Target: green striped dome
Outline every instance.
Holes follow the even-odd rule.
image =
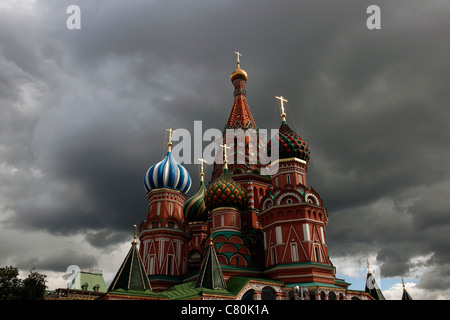
[[[230,174],[227,169],[224,169],[223,173],[218,179],[208,186],[205,198],[205,203],[207,208],[211,211],[216,208],[229,206],[234,207],[241,209],[245,208],[247,201],[247,195],[245,190],[240,184],[233,180]]]
[[[184,218],[186,222],[198,222],[200,221],[204,222],[207,220],[207,216],[208,212],[205,205],[204,199],[206,192],[206,188],[203,181],[200,181],[200,185],[198,191],[190,198],[185,202],[183,209],[184,214]]]

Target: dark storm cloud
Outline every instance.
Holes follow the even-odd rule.
[[[69,265],[77,265],[81,268],[91,268],[97,266],[97,260],[94,256],[81,253],[75,250],[71,249],[67,249],[60,253],[54,254],[47,257],[30,257],[17,263],[17,267],[20,269],[29,270],[35,268],[40,271],[43,270],[47,271],[64,272],[66,271]]]
[[[147,168],[161,159],[164,153],[165,128],[192,128],[194,120],[202,120],[204,129],[223,128],[232,104],[233,95],[229,75],[235,67],[233,51],[243,51],[242,66],[248,73],[247,99],[259,128],[278,128],[280,123],[274,95],[284,95],[288,100],[288,124],[310,143],[312,153],[308,181],[323,197],[330,219],[327,231],[331,257],[377,252],[384,276],[406,275],[411,268],[410,258],[434,252],[430,270],[420,282],[426,288],[434,287],[436,276],[444,273],[434,265],[449,262],[448,216],[450,116],[448,107],[450,99],[449,81],[450,47],[444,31],[449,29],[450,5],[439,1],[290,1],[230,1],[226,2],[192,1],[78,1],[82,15],[82,30],[70,31],[65,27],[66,9],[74,1],[38,1],[35,15],[1,13],[0,98],[2,115],[0,119],[1,161],[3,165],[0,199],[9,199],[4,207],[13,212],[4,222],[10,227],[64,234],[83,233],[92,246],[103,248],[127,239],[130,227],[146,218],[148,207],[141,181]],[[378,3],[382,9],[382,30],[370,31],[366,28],[366,7]],[[198,171],[195,166],[187,166],[194,178]]]

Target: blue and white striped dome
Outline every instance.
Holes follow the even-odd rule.
[[[192,184],[191,178],[189,174],[185,168],[176,162],[172,155],[170,151],[168,151],[165,157],[158,163],[149,168],[145,175],[144,180],[144,186],[147,192],[147,193],[154,189],[166,187],[176,189],[186,194],[189,190]]]

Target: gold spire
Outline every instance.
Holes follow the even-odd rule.
[[[201,165],[200,177],[200,181],[204,181],[204,174],[203,167],[203,163],[207,163],[207,161],[201,158],[197,159],[200,161]]]
[[[406,290],[403,277],[401,277],[403,289],[405,292]]]
[[[285,112],[284,103],[282,102],[287,102],[289,101],[285,99],[281,96],[276,96],[275,98],[280,100],[281,104],[281,117],[283,122],[287,121],[286,120],[286,116]]]
[[[137,239],[136,241],[137,237],[137,227],[138,226],[134,225],[134,230],[135,228],[134,233],[134,239],[132,243],[134,245],[138,244],[137,243]]]
[[[172,142],[172,133],[175,131],[173,130],[170,128],[165,130],[169,132],[168,152],[171,152]]]
[[[213,244],[213,238],[211,234],[210,239],[210,246],[214,245]]]

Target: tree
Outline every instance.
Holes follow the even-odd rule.
[[[0,269],[0,300],[42,300],[44,297],[46,286],[46,276],[37,272],[33,268],[27,278],[23,280],[18,278],[19,272],[18,268],[11,266],[6,266]]]
[[[41,274],[37,272],[33,268],[27,278],[22,281],[21,296],[20,298],[23,300],[43,300],[45,292],[46,286],[46,275]]]
[[[0,269],[0,300],[14,300],[18,298],[19,290],[20,292],[21,282],[18,278],[19,271],[18,268],[10,266],[6,266]]]

